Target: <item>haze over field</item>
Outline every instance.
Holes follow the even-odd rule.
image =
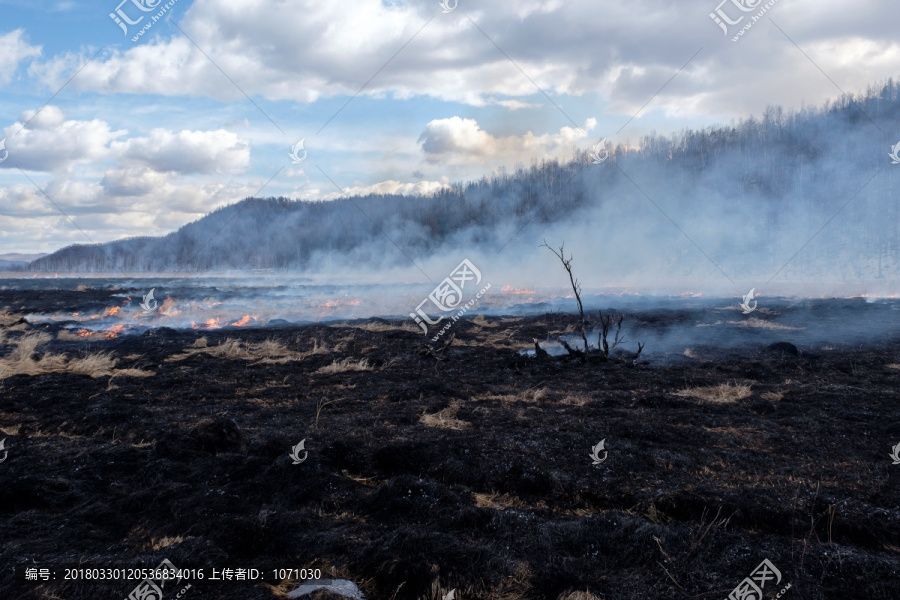
[[[637,148],[607,148],[608,159],[596,165],[587,152],[567,163],[548,162],[422,196],[375,195],[322,202],[249,199],[222,209],[165,237],[136,239],[100,246],[74,246],[33,262],[27,269],[45,272],[137,272],[272,269],[311,273],[343,271],[400,269],[441,256],[477,256],[479,263],[510,280],[527,280],[531,264],[545,264],[545,252],[538,248],[541,238],[563,239],[579,251],[579,273],[592,281],[643,288],[664,282],[680,292],[687,285],[725,284],[730,279],[855,284],[864,292],[869,285],[900,282],[900,221],[898,173],[891,170],[884,133],[900,123],[900,86],[890,81],[855,99],[790,113],[775,108],[741,123],[668,136],[645,136]]]
[[[0,74],[6,157],[0,164],[0,251],[51,254],[24,267],[19,260],[0,265],[38,273],[167,272],[267,269],[358,277],[376,272],[400,281],[438,281],[466,256],[501,284],[544,284],[554,261],[538,244],[566,240],[584,285],[744,293],[751,286],[799,290],[814,282],[818,293],[889,293],[900,275],[900,244],[892,147],[900,140],[900,99],[894,78],[900,70],[900,47],[885,22],[883,2],[862,1],[848,18],[840,2],[778,2],[740,36],[714,18],[736,8],[697,1],[629,6],[588,2],[450,3],[361,0],[348,6],[260,1],[238,6],[224,0],[180,0],[157,21],[128,2],[118,13],[81,5],[7,2]]]

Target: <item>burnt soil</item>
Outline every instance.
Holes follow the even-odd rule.
[[[437,598],[455,588],[457,598],[560,598],[582,590],[604,599],[724,598],[767,557],[783,573],[781,584],[766,586],[766,598],[790,582],[789,599],[900,599],[900,469],[887,455],[900,438],[900,343],[829,348],[749,347],[733,354],[703,347],[665,360],[589,362],[521,356],[518,350],[572,327],[573,315],[460,320],[453,327],[457,340],[439,359],[418,353],[424,337],[407,323],[377,320],[339,324],[204,331],[158,330],[104,341],[51,341],[39,351],[79,356],[108,350],[119,359],[118,367],[153,371],[153,376],[15,375],[0,382],[0,428],[10,455],[0,466],[0,598],[47,599],[125,598],[136,581],[13,584],[11,565],[88,564],[154,567],[166,558],[179,567],[321,568],[325,575],[355,581],[368,599]],[[282,363],[220,358],[201,352],[173,361],[202,336],[211,347],[229,338],[249,344],[275,339],[304,357]],[[183,598],[282,599],[297,582],[275,580],[270,573],[265,583],[194,583]],[[677,393],[721,384],[750,385],[751,395],[723,404]],[[371,370],[328,373],[317,370],[347,358],[366,361]],[[293,465],[288,452],[303,438],[308,459]],[[590,449],[604,438],[609,457],[592,465]],[[0,307],[25,305],[20,292],[2,292]],[[20,325],[6,335],[11,340],[30,329],[54,332],[53,326]]]

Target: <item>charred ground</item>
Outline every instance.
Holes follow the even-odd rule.
[[[154,567],[165,557],[178,566],[285,568],[320,567],[327,575],[356,581],[368,599],[438,598],[455,587],[458,598],[566,598],[587,590],[596,598],[724,598],[766,557],[781,570],[789,599],[900,598],[900,466],[891,465],[890,446],[900,442],[900,342],[851,347],[750,347],[734,353],[710,347],[636,364],[520,356],[532,341],[572,330],[573,315],[471,319],[454,324],[455,343],[437,359],[420,353],[422,334],[408,323],[381,320],[325,325],[205,331],[152,330],[145,334],[88,342],[59,337],[59,325],[35,326],[15,319],[29,305],[68,311],[65,295],[43,299],[3,291],[0,304],[8,307],[0,358],[11,356],[20,338],[38,331],[51,334],[34,352],[74,358],[108,351],[121,368],[152,375],[93,376],[68,372],[8,376],[0,382],[0,428],[10,457],[0,465],[1,597],[31,599],[122,598],[136,582],[42,584],[13,588],[10,564],[79,563]],[[261,599],[284,597],[296,583],[268,580],[271,585],[194,583],[184,598]],[[603,438],[609,458],[594,466],[588,453]],[[287,453],[304,438],[307,461],[295,466]],[[647,327],[684,316],[660,314],[643,316]]]

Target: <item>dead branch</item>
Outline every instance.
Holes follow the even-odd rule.
[[[546,247],[558,257],[569,275],[570,281],[577,303],[579,310],[581,322],[581,333],[584,345],[584,350],[580,355],[582,361],[585,361],[589,348],[586,335],[587,324],[580,295],[581,287],[578,281],[574,277],[571,266],[573,259],[571,253],[567,260],[564,255],[564,243],[560,246],[558,251],[550,247],[545,240],[541,247]]]
[[[580,350],[572,348],[566,341],[561,338],[558,338],[558,342],[563,346],[570,356],[574,356],[578,358],[583,361],[585,361],[586,357],[585,353]]]
[[[620,338],[621,326],[624,319],[624,315],[619,315],[617,319],[614,319],[613,315],[603,315],[602,310],[599,311],[601,328],[598,334],[598,346],[601,350],[603,360],[607,360],[611,351],[615,349],[618,344],[625,342],[624,338]],[[608,339],[609,330],[614,323],[616,327],[612,348],[609,346]]]
[[[444,360],[440,355],[450,347],[455,338],[455,333],[452,333],[444,344],[438,347],[434,347],[427,344],[422,346],[416,350],[416,353],[422,356],[430,356],[437,361]]]

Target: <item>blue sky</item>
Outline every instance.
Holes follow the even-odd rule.
[[[735,19],[761,6],[759,0],[652,2],[578,0],[460,1],[446,14],[436,0],[394,1],[179,0],[135,42],[131,39],[167,2],[152,0],[73,2],[0,0],[0,135],[9,154],[0,164],[0,252],[49,252],[69,244],[167,233],[221,206],[255,195],[330,200],[345,192],[427,192],[535,160],[567,160],[602,140],[636,146],[647,132],[667,133],[758,115],[770,104],[789,108],[820,103],[900,73],[900,49],[892,29],[900,8],[872,0],[849,5],[831,0],[780,0],[735,43],[708,16],[717,8]],[[109,15],[118,9],[133,22],[126,36]],[[307,158],[293,165],[288,152],[302,137]]]

